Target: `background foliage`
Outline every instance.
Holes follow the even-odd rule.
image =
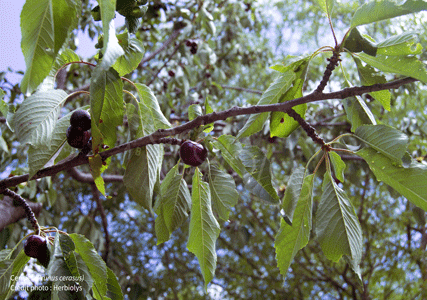
[[[426,90],[422,83],[416,82],[364,99],[373,115],[362,112],[355,97],[307,104],[305,119],[328,142],[343,133],[355,132],[359,139],[344,139],[345,143],[356,145],[363,141],[370,146],[359,151],[359,156],[332,152],[330,156],[334,177],[329,177],[325,164],[320,165],[315,176],[304,177],[304,166],[319,148],[300,127],[284,138],[270,136],[269,127],[247,127],[248,116],[235,116],[214,123],[211,129],[215,139],[206,138],[212,146],[209,159],[199,170],[177,168],[179,146],[171,144],[154,145],[119,153],[108,159],[102,182],[93,171],[101,166],[95,155],[91,164],[68,169],[53,176],[25,182],[16,186],[15,191],[30,201],[44,205],[37,222],[70,233],[75,245],[84,245],[83,235],[89,240],[115,275],[126,299],[320,299],[416,299],[425,297],[427,274],[425,210],[426,196],[421,193],[419,202],[406,200],[405,188],[421,190],[425,187],[426,123]],[[29,1],[23,6],[21,25],[27,69],[20,85],[10,86],[4,78],[0,87],[6,92],[1,106],[0,169],[3,177],[30,173],[30,178],[52,158],[55,163],[75,153],[67,144],[56,158],[48,150],[40,157],[37,148],[48,143],[51,148],[62,145],[70,113],[77,108],[91,109],[92,120],[103,120],[102,124],[93,123],[92,132],[95,146],[103,133],[104,143],[112,148],[164,128],[175,127],[201,114],[257,104],[260,100],[270,104],[278,94],[276,88],[295,87],[281,100],[290,100],[313,91],[321,81],[330,52],[308,59],[319,47],[335,45],[326,14],[332,1],[195,1],[149,1],[135,33],[128,33],[126,28],[117,28],[117,38],[108,21],[115,17],[108,1],[45,1],[53,21],[45,20]],[[425,12],[420,12],[357,27],[365,36],[355,37],[356,45],[345,45],[353,54],[343,53],[341,66],[334,71],[325,90],[334,91],[352,85],[370,85],[400,78],[397,74],[415,77],[425,83],[425,51],[417,45],[426,45]],[[216,218],[208,220],[217,238],[205,243],[217,254],[216,267],[211,265],[213,258],[201,259],[198,242],[188,238],[190,232],[203,229],[193,223],[197,214],[188,203],[180,220],[165,220],[168,232],[162,234],[155,220],[160,214],[158,204],[151,202],[175,191],[179,202],[199,203],[196,196],[214,190],[207,182],[218,182],[219,187],[229,184],[234,178],[238,199],[233,184],[223,209],[213,206]],[[349,220],[357,218],[363,238],[354,237],[353,243],[362,245],[361,250],[349,249],[350,259],[339,259],[343,253],[334,248],[333,236],[320,225],[310,231],[304,230],[311,225],[311,214],[330,216],[331,199],[348,207]],[[371,22],[369,15],[353,16],[364,1],[346,1],[334,5],[332,21],[339,42],[350,27]],[[240,175],[258,172],[260,168],[250,166],[257,154],[268,158],[272,181],[269,196],[260,201],[247,189],[248,179]],[[79,29],[98,41],[99,53],[85,64],[74,63],[59,71],[54,82],[53,77],[62,65],[81,60],[71,51],[76,49],[76,34]],[[12,249],[28,232],[28,222],[21,220],[0,231],[1,249]],[[49,120],[40,115],[40,123],[14,128],[25,115],[26,104],[33,110],[39,102],[44,108],[51,98]],[[384,66],[391,68],[386,58],[406,54],[409,74],[400,72],[378,73],[365,62],[383,71]],[[240,136],[243,144],[254,146],[238,161],[226,156],[225,147],[230,147],[233,136]],[[287,250],[288,222],[301,227],[305,238],[293,249]],[[399,174],[398,164],[420,166],[420,173],[409,179],[406,173]],[[424,1],[407,1],[405,9],[415,13],[426,6]],[[373,117],[376,123],[393,126],[397,131],[385,126],[373,130],[360,125],[372,122]],[[24,272],[31,281],[33,271],[45,272],[39,265],[31,264]],[[117,99],[123,88],[138,96],[139,104],[126,92],[123,97],[125,108]],[[99,3],[102,21],[94,21],[90,11]],[[387,159],[397,161],[396,168],[380,172]],[[130,172],[135,161],[147,167],[149,178],[138,168]],[[32,135],[27,132],[32,127],[44,126],[41,135]],[[284,204],[303,194],[294,210]],[[151,194],[141,196],[141,186],[152,186]],[[314,171],[317,161],[309,163],[307,175]],[[282,249],[289,261],[276,259]],[[25,32],[24,28],[39,28],[41,33]],[[150,165],[157,165],[163,160],[158,175]],[[386,40],[399,34],[404,42]],[[173,137],[187,139],[198,131]],[[109,114],[97,109],[104,105],[110,107]],[[376,61],[372,61],[372,45],[376,46]],[[393,1],[371,2],[387,4],[394,11]],[[151,118],[157,122],[149,124],[137,121]],[[170,185],[158,186],[157,176]],[[128,13],[124,13],[129,23],[134,21]],[[42,88],[23,102],[41,84]],[[122,75],[136,84],[120,80]],[[24,295],[15,293],[12,299],[19,299]],[[326,191],[337,196],[325,198]],[[282,119],[274,116],[266,123]],[[286,218],[279,212],[282,207],[286,212]],[[304,56],[292,59],[288,54]],[[76,92],[89,91],[91,95]]]

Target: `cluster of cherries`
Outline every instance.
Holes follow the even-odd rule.
[[[193,55],[197,53],[198,47],[198,43],[193,40],[187,40],[186,42],[186,46],[190,48],[190,51]]]
[[[90,131],[91,127],[91,119],[90,115],[87,111],[83,110],[76,110],[71,116],[70,121],[70,125],[67,130],[66,135],[68,144],[73,147],[81,149],[85,147],[88,143],[90,139],[91,135]],[[207,149],[202,145],[196,142],[190,140],[186,140],[181,144],[180,149],[180,156],[183,162],[188,165],[196,167],[202,164],[206,160],[207,156]]]
[[[75,148],[81,149],[85,147],[88,143],[90,139],[91,135],[90,131],[91,127],[91,118],[89,113],[85,110],[75,110],[71,116],[70,121],[70,125],[67,130],[66,135],[68,144]]]

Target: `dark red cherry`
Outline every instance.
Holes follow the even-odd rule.
[[[67,141],[69,145],[75,148],[81,149],[88,144],[91,135],[89,131],[84,131],[72,126],[69,126],[66,133]]]
[[[202,145],[198,143],[188,140],[181,144],[180,149],[180,156],[183,162],[188,165],[193,166],[195,167],[200,165],[206,160],[207,156],[207,149]]]
[[[91,129],[91,118],[89,113],[85,110],[77,110],[72,113],[70,120],[70,125],[83,131],[87,131],[87,130]]]
[[[50,253],[48,247],[46,238],[43,237],[38,235],[33,235],[29,237],[28,237],[24,244],[24,251],[27,256],[35,258],[45,267],[47,267],[49,263],[50,257]]]

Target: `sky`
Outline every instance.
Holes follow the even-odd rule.
[[[7,71],[8,67],[9,67],[15,71],[25,71],[25,62],[20,45],[21,40],[20,25],[20,14],[25,1],[26,0],[0,0],[0,72]],[[96,52],[94,46],[96,42],[91,40],[88,36],[80,32],[78,36],[79,43],[76,53],[83,59],[93,56]],[[5,77],[14,84],[18,83],[22,80],[22,75],[9,74]],[[117,14],[115,22],[116,27],[122,26],[124,23],[124,18]]]

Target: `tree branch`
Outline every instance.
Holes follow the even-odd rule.
[[[67,170],[68,173],[71,177],[79,182],[94,184],[94,180],[91,173],[84,173],[79,171],[75,168],[71,168]],[[106,174],[102,176],[104,182],[122,182],[123,180],[123,176],[121,175],[112,175]]]
[[[247,115],[267,112],[280,111],[284,112],[293,107],[301,104],[325,100],[336,99],[342,99],[375,91],[400,88],[403,85],[419,81],[416,79],[409,77],[382,84],[377,84],[370,86],[358,86],[344,89],[336,92],[326,93],[319,93],[313,92],[310,94],[296,99],[276,104],[252,106],[250,107],[233,107],[227,110],[216,113],[216,112],[195,118],[195,119],[179,126],[167,129],[160,129],[151,134],[124,144],[118,146],[100,153],[99,154],[103,160],[111,156],[136,148],[145,146],[149,144],[158,144],[163,143],[176,144],[179,140],[165,137],[172,136],[186,132],[201,125],[209,124],[221,120],[225,120],[230,117],[242,115]],[[84,164],[88,164],[88,157],[83,155],[78,155],[66,159],[53,166],[39,170],[36,175],[31,178],[31,180],[53,175],[65,170]],[[29,180],[28,174],[6,178],[0,181],[0,190],[16,185]]]
[[[27,213],[23,206],[16,206],[13,199],[8,196],[4,196],[3,200],[0,203],[0,209],[1,213],[0,216],[0,232],[7,226],[18,221],[23,218],[27,217]],[[41,211],[42,207],[42,203],[27,202],[28,205],[33,213],[38,216]]]

